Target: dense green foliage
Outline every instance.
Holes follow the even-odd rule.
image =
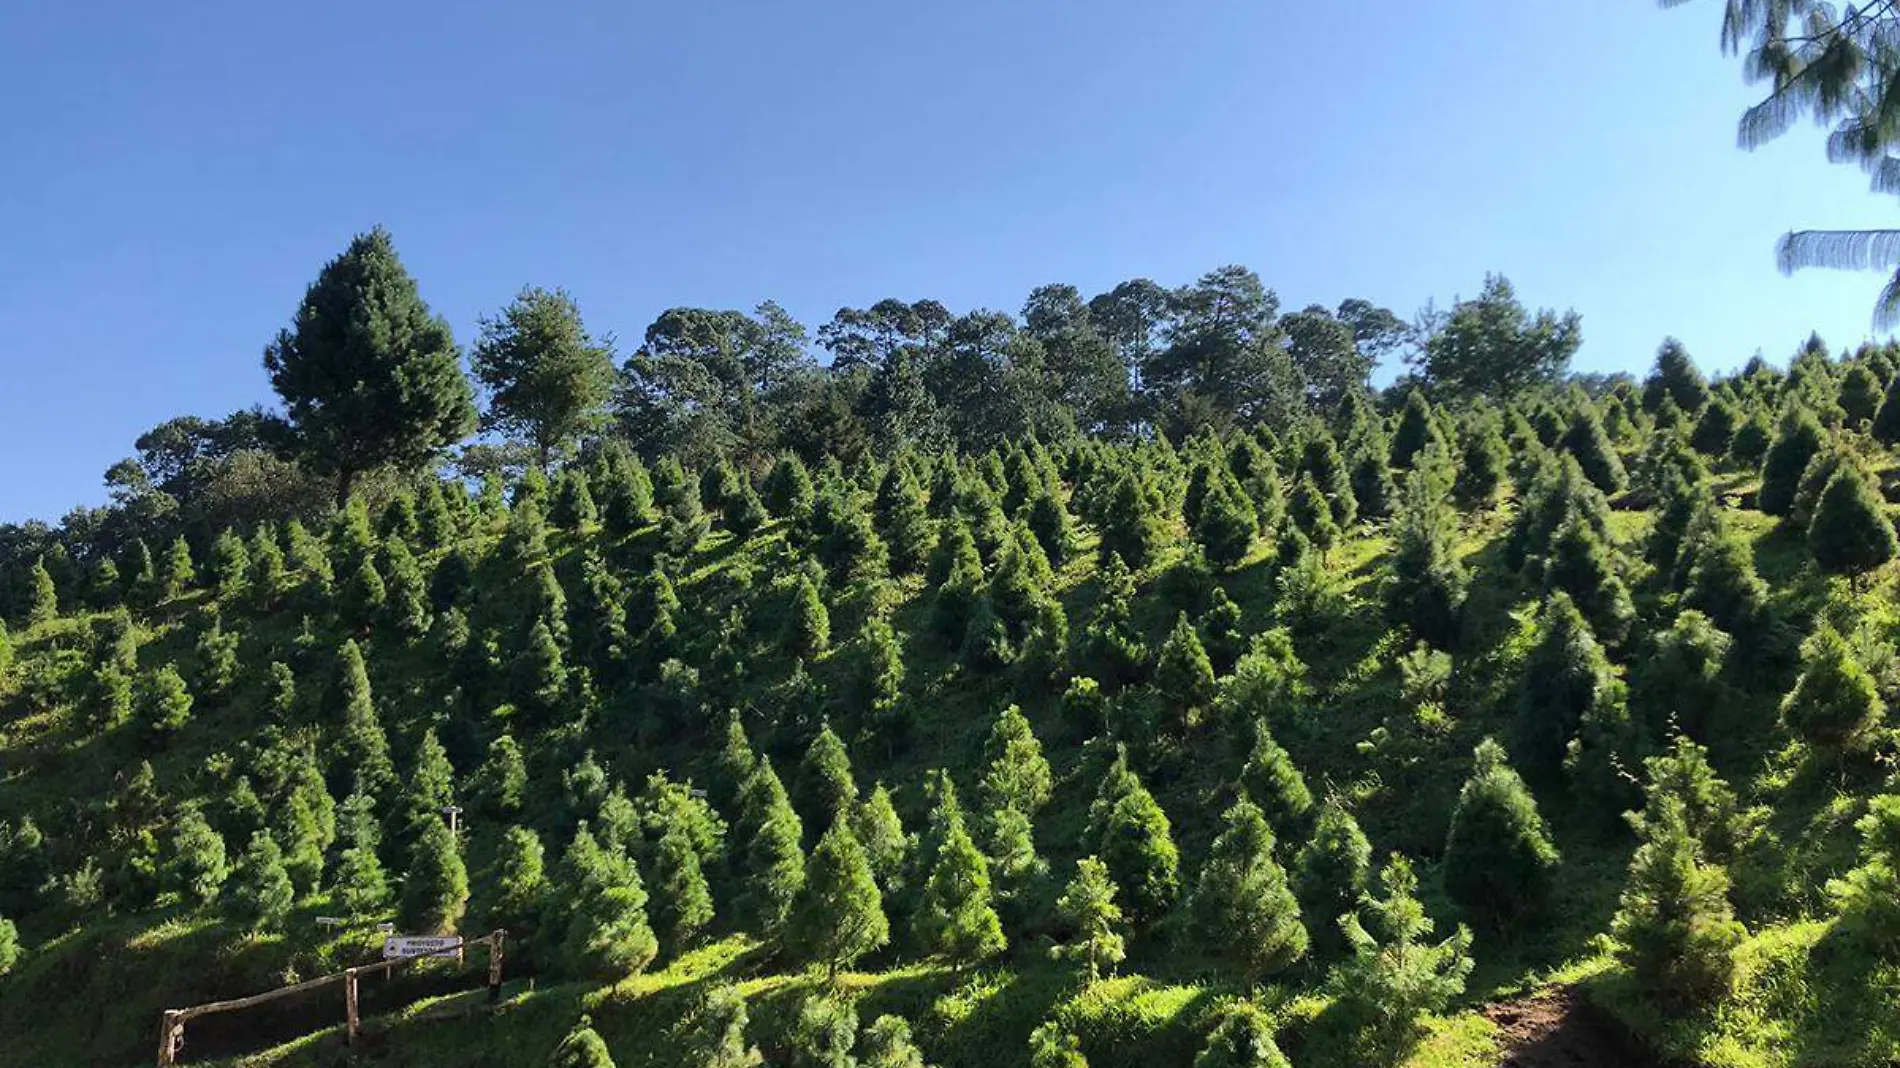
[[[1891,1028],[1835,1025],[1895,1016],[1894,634],[1888,348],[1709,377],[1668,344],[1649,379],[1563,377],[1577,320],[1518,307],[1501,278],[1418,336],[1364,304],[1286,314],[1247,271],[1224,269],[1174,293],[1132,283],[1089,302],[1062,287],[1036,291],[1023,318],[893,302],[843,311],[817,334],[835,362],[821,369],[784,312],[667,311],[620,370],[561,294],[531,289],[486,327],[475,358],[492,435],[432,469],[466,427],[468,385],[441,376],[451,347],[376,234],[320,277],[281,348],[289,418],[177,423],[142,440],[109,509],[0,536],[0,1026],[39,1064],[76,1033],[101,1064],[147,1053],[152,1009],[227,996],[360,961],[368,929],[509,931],[509,968],[539,986],[491,1025],[397,1026],[386,1060],[438,1048],[456,1064],[555,1063],[1023,1063],[1362,1063],[1432,1052],[1447,1032],[1489,1033],[1475,1007],[1551,975],[1576,983],[1666,1051],[1748,1065],[1880,1063],[1900,1050]],[[1366,387],[1368,356],[1412,345],[1417,375],[1383,396]],[[387,324],[332,338],[325,317],[356,300]],[[349,367],[359,401],[324,397],[316,366]],[[127,1004],[79,1022],[76,1003]]]

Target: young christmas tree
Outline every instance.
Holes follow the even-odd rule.
[[[406,930],[422,934],[450,933],[454,931],[466,908],[468,893],[467,872],[457,844],[443,819],[427,823],[411,847],[398,918]]]
[[[867,860],[880,886],[889,897],[898,889],[911,856],[914,840],[906,832],[886,787],[880,781],[870,795],[857,809],[853,819],[854,834],[865,851]]]
[[[504,830],[492,861],[481,879],[484,907],[479,911],[480,922],[488,928],[507,930],[511,942],[517,942],[533,947],[542,926],[542,914],[549,888],[546,872],[545,850],[539,836],[529,828],[514,824]]]
[[[1184,612],[1178,614],[1176,623],[1160,650],[1155,669],[1155,686],[1182,727],[1190,730],[1202,723],[1216,696],[1216,683],[1211,662],[1197,634]]]
[[[792,910],[785,941],[803,958],[824,965],[828,979],[835,980],[839,970],[887,944],[890,932],[881,894],[867,856],[846,819],[839,818],[821,838],[809,856],[804,883]]]
[[[1808,745],[1833,753],[1857,746],[1884,716],[1885,707],[1874,679],[1843,635],[1824,621],[1802,645],[1802,673],[1781,704],[1782,717]]]
[[[350,774],[356,789],[373,795],[395,779],[388,741],[375,707],[361,650],[354,639],[345,641],[338,656],[338,677],[333,702],[339,707],[342,733],[337,747],[340,765]]]
[[[1756,499],[1760,510],[1772,516],[1787,516],[1792,509],[1801,479],[1810,461],[1825,445],[1825,433],[1812,412],[1798,405],[1792,405],[1784,413],[1778,430],[1761,463],[1761,485]]]
[[[742,790],[740,830],[745,834],[744,868],[748,880],[741,901],[744,911],[760,934],[775,936],[783,926],[804,882],[805,860],[801,844],[803,835],[801,822],[769,760],[761,757]]]
[[[161,739],[175,734],[190,722],[194,700],[182,677],[174,665],[166,664],[151,676],[145,687],[141,702],[141,718],[147,733],[153,737]]]
[[[389,891],[386,876],[378,854],[380,839],[372,798],[359,792],[350,796],[339,808],[339,838],[346,845],[339,854],[331,879],[332,895],[350,917],[365,918],[377,914],[387,900]]]
[[[985,803],[991,807],[1009,807],[1031,817],[1048,802],[1053,788],[1053,775],[1040,743],[1018,706],[1010,705],[997,716],[985,746],[987,769],[981,784]]]
[[[1122,910],[1114,900],[1117,889],[1104,864],[1097,857],[1089,856],[1078,861],[1076,874],[1056,902],[1057,916],[1069,933],[1069,938],[1051,949],[1057,959],[1073,959],[1083,962],[1091,983],[1125,957]]]
[[[760,1052],[747,1043],[748,1015],[743,995],[734,986],[723,984],[711,988],[689,1019],[685,1042],[690,1054],[690,1063],[697,1068],[757,1068],[764,1062]]]
[[[1060,1024],[1052,1020],[1039,1025],[1029,1036],[1029,1068],[1088,1068],[1088,1063],[1081,1051],[1078,1039]]]
[[[1136,780],[1108,813],[1101,838],[1099,854],[1125,895],[1131,922],[1142,925],[1160,919],[1179,895],[1179,856],[1168,817],[1145,787]]]
[[[1337,798],[1328,798],[1321,806],[1313,830],[1296,855],[1293,869],[1295,892],[1310,923],[1314,952],[1334,957],[1348,948],[1341,936],[1337,921],[1356,907],[1370,880],[1371,845],[1348,810]]]
[[[1847,462],[1839,466],[1821,494],[1808,529],[1808,542],[1818,564],[1827,572],[1857,577],[1890,561],[1900,550],[1900,546],[1880,495],[1857,463]]]
[[[1244,797],[1227,811],[1194,891],[1191,907],[1206,947],[1236,963],[1252,983],[1305,957],[1310,941],[1284,870],[1274,859],[1275,837],[1260,809]]]
[[[556,1048],[549,1061],[551,1068],[615,1068],[615,1064],[604,1041],[593,1028],[591,1018],[583,1014]]]
[[[1860,836],[1857,866],[1826,886],[1840,912],[1842,929],[1873,950],[1879,960],[1889,963],[1900,959],[1900,794],[1890,793],[1870,798],[1866,813],[1854,824]]]
[[[1379,874],[1380,895],[1362,894],[1359,909],[1340,920],[1352,955],[1333,970],[1331,981],[1341,1008],[1362,1023],[1362,1040],[1370,1050],[1396,1058],[1414,1043],[1421,1015],[1442,1009],[1463,990],[1474,962],[1469,955],[1471,933],[1461,926],[1453,935],[1435,944],[1428,941],[1435,926],[1416,897],[1417,879],[1408,860],[1394,853]]]
[[[852,811],[858,799],[858,789],[853,777],[849,757],[842,741],[826,721],[806,750],[799,769],[797,799],[800,813],[810,826],[829,827]]]
[[[1506,927],[1540,909],[1547,896],[1560,858],[1530,792],[1511,765],[1503,747],[1488,737],[1475,749],[1473,771],[1462,788],[1453,814],[1444,857],[1445,888],[1467,911]]]
[[[862,1049],[858,1059],[859,1068],[927,1068],[921,1053],[914,1043],[909,1024],[901,1017],[894,1015],[884,1015],[877,1018],[861,1035]]]
[[[1271,827],[1288,839],[1303,837],[1313,810],[1313,798],[1303,776],[1285,749],[1280,746],[1263,719],[1254,721],[1254,744],[1240,777],[1239,786],[1244,795],[1257,805]]]
[[[1628,879],[1611,926],[1618,960],[1666,1011],[1681,1012],[1718,1000],[1730,987],[1734,970],[1734,952],[1746,933],[1735,920],[1727,898],[1728,876],[1720,866],[1706,862],[1679,801],[1667,799],[1645,817],[1641,827],[1644,840],[1631,862]]]
[[[583,821],[563,857],[554,890],[565,907],[565,936],[559,949],[564,971],[578,977],[617,979],[640,972],[657,956],[658,944],[646,915],[647,895],[636,868],[628,857],[601,848]]]
[[[1553,782],[1568,745],[1591,707],[1611,699],[1615,680],[1609,662],[1588,625],[1566,593],[1558,592],[1547,602],[1538,622],[1538,642],[1525,662],[1520,688],[1520,705],[1513,748],[1533,782]]]
[[[1250,1003],[1238,1002],[1226,1011],[1193,1061],[1193,1068],[1292,1068],[1280,1050],[1273,1037],[1274,1029],[1269,1018]]]
[[[935,848],[914,921],[918,943],[961,968],[1000,953],[1008,946],[993,904],[988,863],[969,835],[954,789],[946,773],[936,772],[937,803],[931,819]]]
[[[858,1017],[851,1003],[826,990],[818,989],[805,996],[791,1025],[787,1043],[793,1068],[857,1068],[852,1051],[858,1040]]]
[[[211,827],[198,807],[188,805],[174,821],[167,855],[160,873],[160,890],[175,895],[188,906],[203,907],[216,901],[229,875],[225,845],[218,832]]]
[[[236,870],[228,902],[233,918],[247,929],[255,932],[277,930],[292,908],[295,892],[285,867],[282,852],[270,834],[260,830],[254,834]]]

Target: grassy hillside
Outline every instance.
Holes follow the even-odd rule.
[[[452,893],[448,920],[467,932],[522,918],[508,1005],[493,1014],[437,1020],[480,980],[428,971],[374,992],[370,1063],[473,1066],[542,1063],[585,1011],[619,1065],[695,1065],[694,1018],[708,990],[732,983],[748,1002],[750,1037],[774,1063],[800,1045],[795,1020],[813,990],[854,1002],[859,1020],[904,1016],[929,1062],[947,1067],[1028,1063],[1030,1031],[1054,1019],[1094,1065],[1187,1064],[1236,1003],[1256,1005],[1294,1065],[1365,1063],[1370,1025],[1339,984],[1348,947],[1297,873],[1319,806],[1347,811],[1370,842],[1374,873],[1396,852],[1414,861],[1434,943],[1469,925],[1471,974],[1378,1053],[1419,1066],[1496,1064],[1500,1042],[1481,1008],[1550,984],[1575,985],[1664,1054],[1711,1066],[1880,1064],[1900,1056],[1900,958],[1827,883],[1892,862],[1863,847],[1855,825],[1894,783],[1895,736],[1882,715],[1827,737],[1781,705],[1815,657],[1803,639],[1825,625],[1839,631],[1878,702],[1900,698],[1892,567],[1832,576],[1816,563],[1809,525],[1758,511],[1757,459],[1721,446],[1697,456],[1630,391],[1590,400],[1578,392],[1523,411],[1427,412],[1436,446],[1387,466],[1401,413],[1178,444],[1022,443],[981,458],[908,454],[848,471],[819,464],[806,495],[789,465],[690,474],[612,452],[502,493],[431,481],[375,500],[360,496],[315,537],[274,523],[187,550],[191,572],[121,561],[114,579],[33,573],[0,691],[0,805],[8,876],[0,911],[16,923],[23,953],[0,982],[0,1064],[133,1063],[148,1059],[159,1010],[263,989],[373,957],[369,923],[428,911],[404,882],[426,850],[416,813],[459,804],[468,900]],[[751,906],[762,878],[727,731],[774,766],[802,820],[801,862],[827,827],[824,778],[807,755],[825,725],[842,741],[860,801],[882,783],[911,838],[910,859],[877,874],[889,943],[849,963],[836,978]],[[1611,933],[1640,841],[1619,813],[1661,804],[1644,767],[1687,729],[1737,798],[1715,844],[1692,850],[1743,928],[1710,995],[1684,1005],[1640,969]],[[1262,735],[1289,754],[1315,808],[1274,822],[1273,870],[1294,880],[1311,949],[1266,968],[1236,962],[1233,938],[1197,920],[1202,874]],[[1168,818],[1181,886],[1153,915],[1125,917],[1126,958],[1095,982],[1049,950],[1075,937],[1055,905],[1082,858],[1103,848],[1090,812],[1119,750]],[[1536,906],[1504,922],[1453,889],[1446,840],[1480,740],[1506,742],[1560,857]],[[987,865],[1007,949],[953,961],[918,931],[933,851],[945,835],[928,775],[944,768]],[[1699,711],[1673,679],[1643,674],[1691,605],[1715,605],[1711,563],[1678,569],[1662,528],[1698,510],[1719,516],[1674,541],[1705,562],[1734,540],[1764,591],[1703,681],[1718,698]],[[1608,668],[1560,766],[1540,772],[1529,741],[1545,717],[1536,695],[1558,593],[1579,603]],[[580,954],[570,935],[594,876],[562,860],[583,820],[639,879],[659,953]],[[330,1064],[339,1053],[340,995],[326,994],[234,1033],[206,1026],[189,1048],[243,1065]],[[1052,789],[1029,813],[1035,864],[999,845],[990,734],[1014,704],[1048,759]],[[289,909],[258,916],[246,849],[261,830],[292,855],[315,784],[341,814]],[[697,818],[713,920],[675,938],[662,839]],[[1419,638],[1433,623],[1396,600],[1427,527],[1457,595],[1436,655]],[[528,830],[545,849],[545,890],[504,903],[497,860],[510,827]],[[1340,465],[1371,455],[1397,487],[1375,515],[1317,517],[1357,486]],[[1503,486],[1471,497],[1461,476],[1486,425],[1511,432]],[[1835,418],[1824,451],[1879,474],[1894,466],[1886,444]],[[351,846],[376,856],[390,884],[381,904],[339,888]],[[1227,564],[1213,522],[1189,523],[1225,495],[1245,504],[1247,536]],[[227,856],[214,880],[178,838],[184,812],[200,812]],[[1737,380],[1719,394],[1767,413],[1790,387]],[[497,738],[518,743],[526,782],[518,798],[498,785]],[[1100,638],[1121,599],[1136,652],[1119,663]],[[362,650],[373,717],[352,706],[346,642]],[[169,715],[160,672],[173,664],[191,697],[189,713]],[[877,620],[889,623],[902,673],[879,689],[882,658]],[[1618,463],[1614,480],[1589,473],[1591,423]],[[385,741],[395,774],[378,776],[362,742],[365,721]],[[1174,637],[1183,618],[1206,653],[1207,681]],[[348,834],[353,792],[377,841]],[[314,919],[343,913],[361,925],[339,934]],[[1078,677],[1100,683],[1099,707],[1074,691]]]

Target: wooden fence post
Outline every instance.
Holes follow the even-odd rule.
[[[498,1003],[501,995],[505,934],[504,930],[495,930],[489,937],[490,954],[489,959],[488,984],[489,990],[488,999],[491,1004]]]
[[[179,1014],[179,1010],[164,1010],[162,1019],[157,1060],[158,1068],[169,1068],[174,1065],[177,1048],[177,1039],[182,1037],[182,1026],[176,1019]]]
[[[358,998],[357,969],[349,968],[345,972],[346,1044],[354,1046],[357,1040],[360,1026]]]

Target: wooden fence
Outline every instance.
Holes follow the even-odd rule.
[[[186,1022],[198,1017],[245,1009],[339,983],[344,987],[346,1041],[354,1046],[360,1035],[361,1023],[358,1008],[358,982],[361,978],[381,973],[391,973],[428,957],[418,957],[385,960],[247,997],[164,1011],[161,1022],[157,1060],[158,1068],[169,1068],[177,1063],[177,1057],[183,1048]],[[500,1000],[506,931],[496,930],[487,935],[464,941],[452,951],[459,962],[467,948],[483,946],[488,948],[488,997],[491,1004]]]

